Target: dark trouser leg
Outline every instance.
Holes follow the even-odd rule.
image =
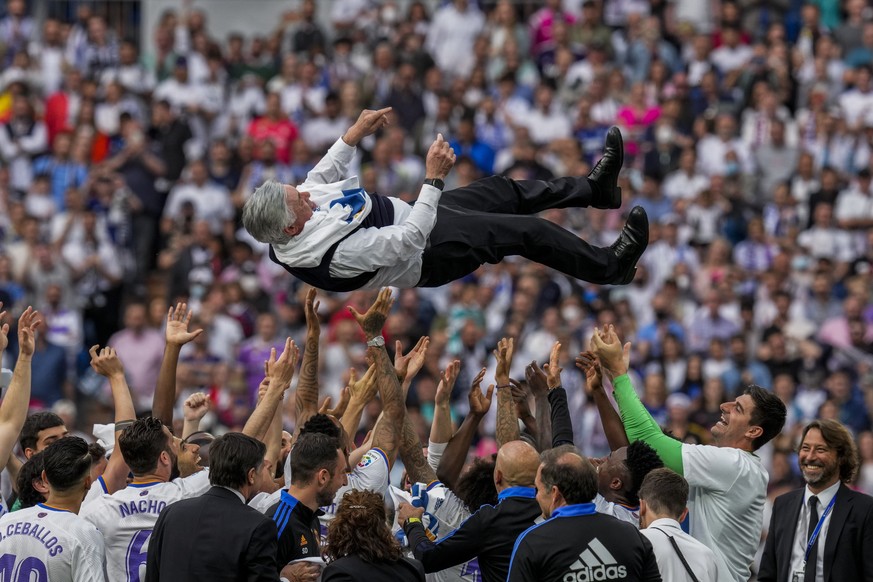
[[[584,177],[568,177],[547,181],[533,180],[515,181],[502,176],[492,176],[474,182],[467,186],[446,192],[442,195],[440,205],[452,206],[478,212],[528,215],[555,208],[580,207],[587,207],[591,205],[593,194],[589,180]]]
[[[475,212],[441,205],[438,210],[437,221],[423,256],[422,273],[418,286],[430,287],[443,285],[471,273],[484,263],[496,264],[506,256],[519,255],[562,272],[572,277],[594,283],[605,284],[613,280],[617,272],[617,261],[610,249],[595,247],[553,223],[537,217],[518,215]]]

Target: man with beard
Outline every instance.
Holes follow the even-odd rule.
[[[799,466],[806,486],[780,496],[775,500],[768,534],[758,577],[759,582],[824,582],[830,580],[873,580],[873,556],[869,553],[873,545],[873,498],[852,490],[847,486],[856,476],[859,466],[859,456],[851,435],[843,425],[833,420],[815,420],[804,428],[798,455]]]
[[[266,513],[272,516],[278,530],[278,567],[283,568],[292,561],[312,559],[321,560],[319,517],[322,513],[319,507],[331,505],[338,490],[348,484],[347,475],[351,470],[341,444],[336,438],[322,433],[305,433],[300,435],[289,455],[292,478],[290,488],[281,492],[280,501]],[[314,581],[320,573],[320,565],[302,561],[294,566],[294,574],[299,580]]]
[[[144,580],[149,539],[160,514],[164,508],[180,500],[201,495],[210,488],[208,470],[202,470],[188,477],[169,480],[178,473],[177,463],[180,442],[161,421],[153,417],[145,417],[135,421],[122,432],[118,440],[118,449],[135,477],[128,486],[110,495],[103,495],[83,508],[80,515],[97,527],[104,537],[106,545],[108,580]]]

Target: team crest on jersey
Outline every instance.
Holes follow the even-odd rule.
[[[357,467],[362,469],[367,467],[373,464],[377,460],[378,456],[377,454],[371,452],[367,452],[361,459],[357,466]]]
[[[41,512],[37,514],[37,517],[42,518],[46,517],[48,514],[44,512]]]
[[[148,495],[148,491],[144,490],[139,493],[139,496],[143,497],[147,495]]]
[[[301,535],[300,541],[300,545],[303,546],[308,545],[308,543],[304,535]]]

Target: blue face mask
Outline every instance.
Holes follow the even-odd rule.
[[[738,162],[734,161],[730,161],[726,163],[725,169],[727,176],[736,176],[739,172],[739,166]]]

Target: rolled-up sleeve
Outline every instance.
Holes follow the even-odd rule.
[[[424,251],[429,236],[436,222],[436,213],[441,194],[439,189],[428,185],[424,185],[416,203],[405,220],[400,224],[389,226],[365,228],[358,231],[342,242],[337,248],[331,261],[330,274],[335,277],[348,278],[417,257]]]

